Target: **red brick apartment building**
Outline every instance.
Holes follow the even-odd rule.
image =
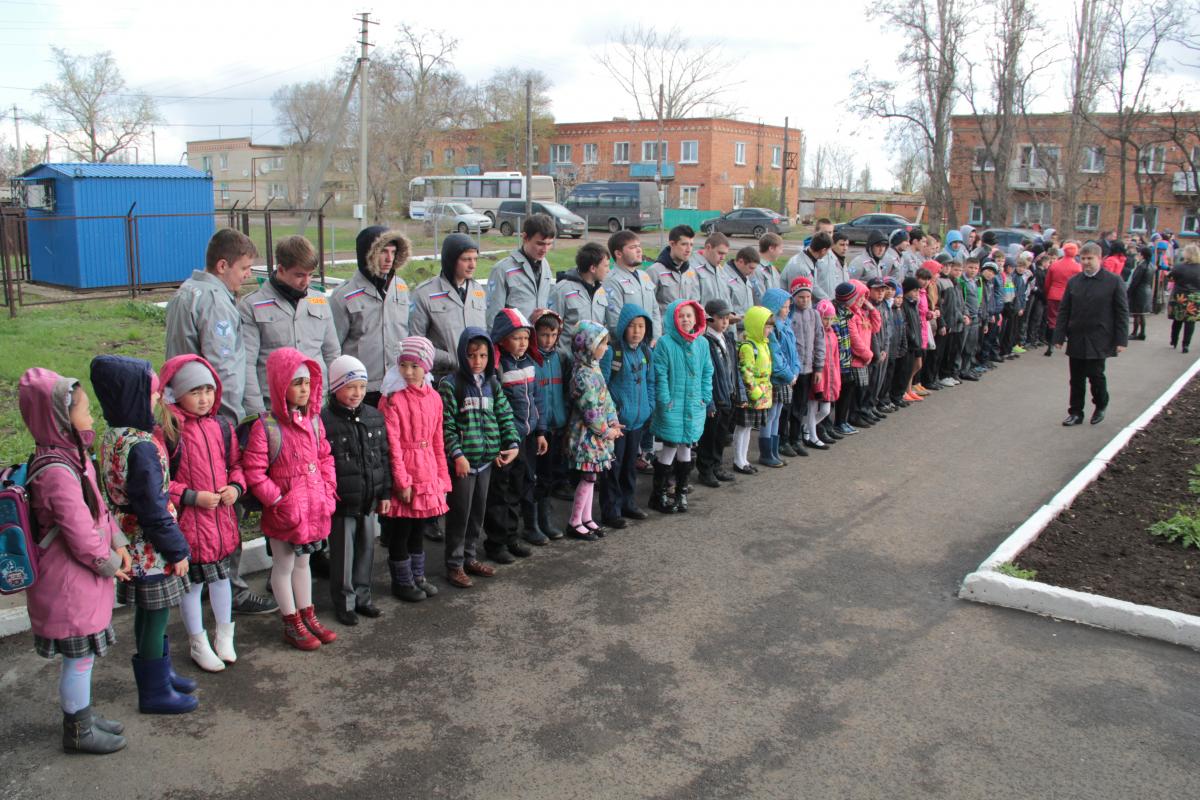
[[[747,205],[754,187],[780,186],[785,164],[783,127],[719,118],[691,118],[664,121],[662,133],[663,183],[667,208],[727,210]],[[566,188],[585,181],[655,180],[659,124],[656,120],[619,120],[555,124],[547,141],[535,147],[534,173],[554,175],[559,186]],[[523,170],[523,164],[507,164],[504,156],[487,152],[480,129],[453,131],[432,142],[424,154],[422,171],[428,174],[452,174],[457,167],[483,170]],[[797,208],[798,164],[803,142],[800,130],[788,130],[787,197],[790,209]]]
[[[1065,164],[1070,120],[1069,114],[1032,115],[1019,119],[1011,153],[992,153],[981,130],[980,120],[971,115],[953,116],[950,184],[959,221],[981,226],[1024,226],[1037,223],[1084,237],[1107,229],[1141,233],[1162,229],[1200,233],[1200,198],[1196,177],[1200,164],[1200,113],[1152,113],[1138,123],[1126,165],[1126,196],[1124,209],[1119,208],[1121,160],[1119,144],[1101,132],[1113,128],[1115,115],[1099,113],[1085,129],[1077,165]],[[991,210],[998,160],[1006,159],[1007,213],[1001,218]],[[1070,178],[1079,187],[1073,208],[1065,208],[1064,187]],[[1077,170],[1072,178],[1066,174],[1068,167]]]

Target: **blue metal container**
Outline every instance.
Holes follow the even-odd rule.
[[[131,281],[126,216],[133,207],[138,284],[182,283],[194,269],[203,269],[206,244],[215,230],[212,179],[207,174],[186,166],[65,163],[40,165],[25,172],[19,180],[26,185],[26,198],[49,198],[40,209],[32,200],[27,211],[31,274],[34,281],[83,289],[128,285]],[[197,216],[154,216],[192,213]]]

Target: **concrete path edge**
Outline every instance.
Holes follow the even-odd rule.
[[[961,599],[1027,611],[1045,616],[1160,640],[1200,650],[1200,616],[1191,615],[1012,577],[997,571],[1000,565],[1012,561],[1032,543],[1061,511],[1073,503],[1076,498],[1107,466],[1136,433],[1145,428],[1200,370],[1200,360],[1196,360],[1175,382],[1136,419],[1123,429],[1104,447],[1047,503],[1032,514],[984,560],[976,570],[965,577],[958,595]]]

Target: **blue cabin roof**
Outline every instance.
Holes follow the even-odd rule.
[[[182,179],[211,179],[206,173],[191,167],[180,165],[146,165],[111,163],[49,163],[37,165],[25,171],[20,177],[24,178],[41,177],[48,173],[52,173],[69,178],[159,178]]]

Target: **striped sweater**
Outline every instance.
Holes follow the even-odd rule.
[[[518,447],[520,441],[510,405],[494,378],[478,380],[474,385],[459,387],[456,383],[464,378],[463,373],[457,372],[442,379],[438,388],[443,402],[443,429],[445,448],[448,462],[464,455],[470,464],[473,472],[481,472],[488,468],[501,451]]]

